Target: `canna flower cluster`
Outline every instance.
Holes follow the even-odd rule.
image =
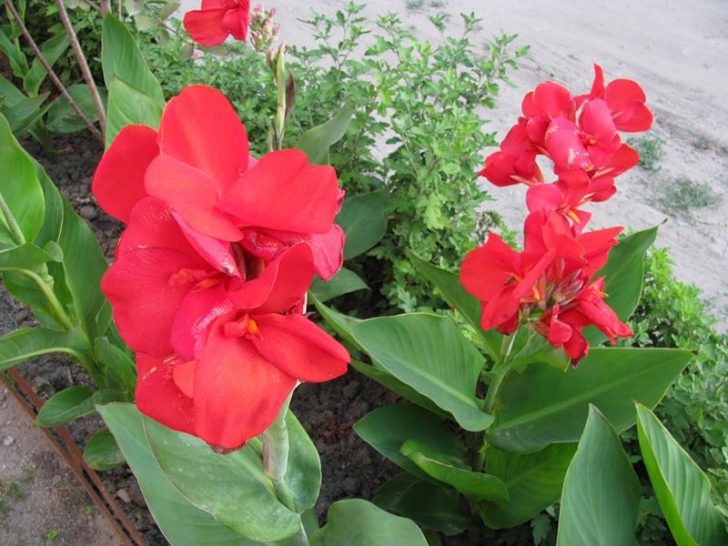
[[[595,78],[590,93],[574,96],[564,86],[551,81],[542,83],[524,97],[521,116],[505,137],[499,150],[487,157],[481,175],[497,186],[528,185],[526,201],[529,212],[524,228],[524,249],[520,252],[511,248],[496,234],[489,234],[487,242],[467,255],[463,261],[460,278],[465,289],[481,301],[482,309],[481,327],[486,330],[497,328],[501,333],[512,334],[523,324],[540,333],[556,348],[562,348],[575,364],[588,353],[588,344],[582,332],[584,326],[595,325],[615,344],[618,337],[628,337],[633,333],[604,301],[604,279],[594,275],[606,262],[610,249],[617,244],[616,236],[622,231],[621,227],[584,232],[591,215],[582,208],[588,203],[608,200],[616,191],[615,178],[638,164],[638,153],[622,141],[619,131],[630,132],[646,131],[652,126],[653,116],[645,104],[646,98],[640,86],[632,80],[616,79],[605,85],[603,69],[595,64]],[[556,181],[546,183],[537,162],[540,155],[551,160]]]
[[[344,234],[334,220],[344,197],[333,168],[309,164],[305,153],[294,149],[271,152],[256,160],[250,154],[246,131],[226,97],[214,89],[199,85],[186,88],[166,105],[158,130],[136,124],[122,129],[100,161],[91,186],[98,203],[106,212],[127,224],[116,250],[115,261],[102,279],[102,289],[112,305],[114,319],[121,336],[136,353],[139,378],[136,393],[139,410],[171,428],[196,435],[222,451],[235,449],[267,429],[299,381],[327,381],[345,373],[350,358],[346,349],[304,316],[304,297],[315,274],[328,280],[342,267]]]

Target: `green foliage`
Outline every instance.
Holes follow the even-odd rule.
[[[715,319],[711,317],[702,298],[702,292],[697,286],[681,282],[675,279],[667,249],[653,249],[649,256],[643,295],[631,321],[636,336],[629,343],[646,347],[677,347],[692,350],[695,354],[693,361],[679,377],[655,411],[659,418],[681,446],[687,450],[700,467],[706,469],[712,484],[713,499],[724,514],[728,514],[728,408],[725,401],[728,396],[728,386],[725,379],[728,368],[728,336],[714,330]],[[667,528],[654,516],[659,514],[653,494],[649,491],[643,502],[643,513],[640,534],[645,544],[664,544]],[[637,456],[636,438],[632,434],[630,451]]]
[[[693,209],[708,207],[718,204],[722,199],[722,195],[715,190],[708,182],[698,182],[686,177],[678,177],[663,184],[658,204],[663,210],[674,214],[683,215],[691,219]]]
[[[660,137],[652,135],[645,135],[647,136],[629,138],[627,141],[629,145],[636,149],[639,154],[639,166],[650,172],[656,172],[661,169],[660,162],[663,158],[665,153],[663,148],[664,142]]]

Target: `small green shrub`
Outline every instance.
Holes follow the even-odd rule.
[[[722,197],[719,193],[715,191],[711,185],[706,182],[697,182],[685,177],[679,177],[663,185],[658,204],[663,210],[676,214],[680,214],[691,217],[693,209],[707,207],[720,202]]]
[[[639,162],[639,166],[644,169],[651,172],[658,172],[661,168],[660,163],[665,154],[663,147],[664,141],[659,137],[651,135],[645,135],[647,136],[630,138],[627,140],[628,144],[637,150],[640,155]]]

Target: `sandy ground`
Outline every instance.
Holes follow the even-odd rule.
[[[0,383],[0,544],[8,546],[37,546],[51,544],[62,546],[116,546],[120,543],[111,526],[96,509],[73,474],[53,450],[41,431],[33,427],[29,419],[9,392]]]
[[[605,2],[522,0],[503,2],[491,0],[445,0],[439,8],[430,0],[370,0],[364,13],[373,17],[394,9],[419,36],[437,41],[437,33],[425,17],[442,11],[452,15],[453,25],[457,25],[459,13],[474,11],[483,21],[478,40],[485,44],[488,38],[502,31],[519,34],[519,43],[532,45],[530,54],[512,76],[514,87],[503,87],[496,109],[489,113],[493,128],[501,139],[519,114],[521,97],[541,81],[553,78],[579,93],[590,89],[593,61],[602,64],[609,78],[628,77],[641,82],[657,120],[651,134],[663,139],[665,154],[656,173],[637,168],[619,179],[619,193],[607,203],[593,208],[595,227],[622,224],[637,230],[662,223],[657,244],[670,247],[679,279],[695,283],[704,289],[706,299],[724,329],[728,324],[728,218],[728,110],[725,105],[725,94],[728,89],[728,4],[723,0],[612,0]],[[299,20],[308,17],[310,9],[333,14],[344,2],[329,0],[311,0],[307,2],[264,2],[277,7],[282,39],[297,46],[313,43],[308,28]],[[678,179],[709,184],[715,197],[714,205],[689,209],[679,201],[665,207],[662,199],[674,200],[667,191]],[[488,188],[497,201],[493,205],[515,229],[525,216],[524,188],[493,188]],[[196,0],[183,0],[183,10],[198,7]],[[699,138],[707,149],[696,148]],[[420,4],[415,10],[407,5]]]

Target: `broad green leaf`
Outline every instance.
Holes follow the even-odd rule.
[[[144,425],[147,439],[156,459],[166,476],[183,495],[195,506],[213,515],[216,520],[247,538],[264,542],[284,539],[294,534],[301,524],[301,517],[280,503],[276,496],[271,482],[263,472],[261,460],[252,448],[248,446],[226,455],[217,454],[203,441],[195,437],[171,430],[153,421],[146,419]]]
[[[164,104],[159,102],[154,98],[141,92],[118,77],[113,77],[108,84],[108,100],[106,134],[106,144],[107,148],[122,128],[132,124],[139,124],[156,127],[161,117]]]
[[[108,429],[104,429],[94,434],[85,447],[83,454],[84,460],[90,468],[101,471],[110,470],[124,464],[125,459],[116,442],[114,437]]]
[[[46,125],[49,130],[56,133],[72,133],[86,129],[86,126],[63,96],[59,96],[51,105],[48,111],[46,121]],[[82,111],[90,121],[95,122],[98,120],[98,113],[95,107],[94,101],[86,85],[82,84],[75,84],[68,88],[69,93]],[[103,103],[107,103],[107,94],[105,88],[99,88],[99,93]]]
[[[345,232],[346,240],[344,251],[344,258],[348,260],[366,252],[377,244],[386,233],[387,225],[386,209],[388,198],[387,190],[378,190],[368,193],[345,197],[342,209],[336,217],[336,223],[340,225]]]
[[[718,510],[711,502],[710,481],[700,468],[649,409],[637,403],[637,422],[638,438],[643,459],[657,498],[673,537],[679,546],[718,546],[728,544],[728,535],[723,518]]]
[[[21,135],[41,117],[45,114],[49,107],[43,105],[50,94],[46,92],[38,96],[29,97],[25,97],[12,106],[13,107],[5,111],[6,118],[13,132],[17,135]]]
[[[508,502],[497,504],[488,502],[479,504],[479,512],[486,526],[496,529],[514,527],[531,519],[544,509],[557,501],[561,493],[563,481],[569,464],[576,449],[576,444],[553,444],[537,452],[525,455],[512,453],[489,447],[486,453],[486,472],[502,479],[506,485],[509,495]]]
[[[16,247],[0,251],[0,271],[35,270],[49,261],[53,261],[53,257],[36,245],[31,243],[27,243]]]
[[[92,360],[87,341],[81,330],[77,329],[66,332],[37,327],[19,329],[0,337],[0,372],[22,362],[41,355],[52,353],[65,353],[87,366]]]
[[[44,204],[43,193],[31,159],[16,140],[5,118],[0,115],[0,161],[3,171],[0,181],[0,244],[16,244],[22,241],[16,241],[12,234],[10,226],[13,220],[17,225],[25,241],[32,241],[42,227],[44,215]],[[14,219],[9,220],[6,216],[5,206]]]
[[[323,165],[329,164],[329,148],[343,137],[347,130],[354,112],[354,107],[348,103],[332,118],[326,122],[320,125],[310,129],[303,134],[295,147],[301,150],[307,154],[309,162],[314,164]]]
[[[397,378],[431,400],[442,409],[450,413],[463,428],[470,431],[484,430],[493,420],[492,416],[481,410],[481,401],[475,396],[477,383],[484,365],[484,359],[477,349],[462,334],[451,318],[426,313],[416,313],[389,317],[376,318],[354,323],[351,329],[352,336],[377,364]]]
[[[369,365],[352,358],[350,365],[365,376],[379,383],[397,394],[435,414],[445,417],[450,417],[447,413],[442,410],[427,398],[420,394],[407,384],[403,383],[386,371],[374,365]]]
[[[654,242],[657,234],[657,226],[624,237],[619,240],[619,244],[610,251],[609,259],[603,268],[597,272],[597,276],[605,278],[604,292],[608,295],[604,301],[614,310],[621,320],[626,321],[631,315],[638,303],[642,292],[645,269],[645,253]],[[591,346],[604,342],[607,337],[593,326],[585,329],[584,334]]]
[[[0,108],[9,109],[25,98],[25,94],[6,78],[0,76]]]
[[[107,337],[97,337],[94,341],[94,353],[96,360],[100,363],[104,376],[107,380],[109,387],[123,391],[132,395],[136,385],[136,371],[135,364],[131,356],[115,345],[111,343]]]
[[[36,425],[42,427],[53,427],[64,424],[81,417],[92,414],[96,411],[95,405],[124,400],[124,393],[108,389],[101,389],[94,392],[84,386],[71,386],[52,396],[42,407],[35,420]]]
[[[7,57],[10,63],[10,66],[14,76],[22,79],[27,73],[30,67],[29,66],[25,55],[17,43],[14,43],[0,28],[0,49]]]
[[[97,408],[116,440],[124,456],[137,479],[149,509],[162,532],[170,543],[176,546],[251,546],[259,544],[245,539],[220,523],[210,514],[192,505],[172,484],[166,477],[153,455],[145,437],[143,426],[143,417],[132,403],[112,403]]]
[[[70,43],[65,32],[62,32],[44,42],[40,47],[43,56],[50,66],[53,66],[69,47]],[[27,94],[31,96],[37,96],[41,85],[47,76],[47,71],[40,61],[35,57],[29,70],[23,80],[23,86]]]
[[[460,466],[465,466],[465,447],[441,418],[420,407],[408,404],[401,404],[390,406],[380,407],[369,413],[354,424],[354,431],[365,441],[386,457],[402,468],[422,478],[428,478],[427,474],[400,451],[407,440],[413,440],[424,446],[431,452],[438,453],[440,460],[459,463]]]
[[[291,410],[286,413],[286,424],[289,437],[289,453],[287,471],[284,479],[292,495],[296,510],[300,513],[314,507],[318,498],[322,479],[320,459],[316,448],[306,431]]]
[[[71,386],[53,395],[42,407],[35,420],[35,425],[43,427],[51,427],[63,424],[81,416],[90,414],[95,410],[91,400],[94,392],[85,386]]]
[[[527,367],[523,373],[510,373],[500,388],[495,407],[495,422],[487,434],[488,442],[503,449],[519,452],[535,451],[551,443],[575,442],[580,438],[587,417],[589,404],[596,404],[620,433],[635,423],[633,402],[637,400],[651,407],[656,405],[669,386],[684,368],[693,355],[690,351],[665,349],[593,348],[588,355],[577,367],[564,372],[551,366],[535,365]]]
[[[106,85],[109,95],[107,110],[106,144],[107,148],[120,129],[127,124],[144,124],[156,128],[165,102],[161,87],[150,71],[132,35],[124,25],[111,15],[107,15],[102,26],[102,66]]]
[[[479,302],[465,290],[456,274],[437,267],[411,253],[407,253],[418,274],[431,283],[439,290],[447,303],[458,311],[480,336],[482,340],[484,349],[491,358],[498,358],[501,341],[503,336],[495,330],[483,331],[480,326],[481,314],[481,307]]]
[[[392,515],[379,508],[373,504],[361,499],[350,499],[334,502],[329,509],[327,517],[327,524],[311,536],[311,546],[427,546],[427,542],[422,532],[415,523],[408,519]]]
[[[310,290],[315,294],[319,301],[324,302],[342,295],[369,288],[365,282],[354,272],[343,267],[333,278],[328,281],[322,281],[319,277],[315,277]]]
[[[63,221],[61,231],[57,242],[63,251],[64,257],[63,263],[65,283],[72,297],[72,302],[76,316],[91,339],[104,333],[97,326],[97,318],[104,307],[108,305],[106,300],[100,289],[101,279],[108,266],[97,240],[88,224],[78,215],[64,197],[63,202]]]
[[[376,493],[373,502],[378,506],[388,511],[411,519],[424,528],[450,535],[460,534],[466,528],[470,521],[470,514],[464,498],[452,488],[427,481],[407,473],[402,473],[384,484]]]
[[[424,449],[418,442],[409,440],[401,448],[402,454],[407,457],[421,470],[431,478],[451,486],[465,496],[478,500],[487,500],[499,503],[508,501],[508,492],[505,483],[497,477],[452,464],[451,462],[438,460],[436,452],[433,457],[425,445]]]
[[[606,546],[634,546],[639,507],[641,486],[615,430],[595,406],[591,406],[585,427],[575,455],[569,467],[565,478],[559,515],[557,546],[579,546],[583,545]]]

